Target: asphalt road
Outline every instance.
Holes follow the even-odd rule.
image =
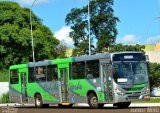
[[[1,107],[0,109],[0,113],[160,113],[160,107],[130,107],[126,109],[119,109],[115,107],[106,107],[102,109],[91,109],[88,107],[78,107],[66,108],[62,108],[54,106],[50,106],[49,108],[43,108],[27,107]]]

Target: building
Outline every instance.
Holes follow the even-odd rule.
[[[145,50],[147,57],[148,55],[149,61],[149,62],[156,63],[160,63],[160,42],[159,42],[155,44],[146,44],[145,47],[144,52]]]
[[[151,44],[145,44],[145,48],[144,51],[155,51],[155,45]]]
[[[148,56],[149,62],[156,63],[160,63],[160,51],[146,51],[146,55]]]
[[[160,51],[160,42],[158,43],[156,43],[155,47],[155,51]]]

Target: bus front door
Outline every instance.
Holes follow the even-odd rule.
[[[66,103],[64,102],[68,103],[69,102],[68,93],[68,73],[67,68],[62,68],[64,69],[60,69],[60,73],[61,83],[60,87],[61,85],[61,96],[62,98],[61,97],[62,103]]]
[[[112,79],[111,81],[112,77],[112,66],[109,64],[102,64],[102,69],[103,77],[103,81],[105,85],[104,86],[104,91],[106,96],[104,97],[106,97],[106,101],[107,103],[111,103],[113,101],[112,92]]]
[[[26,81],[26,73],[20,73],[21,79],[21,99],[22,103],[28,102],[27,101],[27,92],[26,87],[27,89],[26,84],[27,86]]]

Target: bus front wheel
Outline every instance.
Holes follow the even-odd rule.
[[[90,107],[91,108],[98,108],[98,100],[95,94],[91,93],[88,97],[88,103]]]
[[[35,97],[35,105],[38,109],[39,108],[43,107],[43,102],[42,98],[40,94],[37,94]]]

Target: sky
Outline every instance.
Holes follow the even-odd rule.
[[[114,0],[114,4],[113,7],[115,16],[117,16],[120,20],[121,21],[117,24],[118,34],[116,38],[116,43],[131,44],[153,44],[157,42],[160,42],[160,0]],[[88,4],[88,0],[36,0],[35,3],[32,8],[33,12],[39,17],[41,18],[44,25],[48,26],[58,39],[66,42],[68,46],[72,46],[73,42],[71,38],[69,38],[69,33],[71,30],[69,26],[66,26],[65,22],[65,18],[72,8],[80,8],[87,5]],[[23,7],[27,7],[30,8],[34,0],[11,0],[9,1],[14,1],[18,3]]]

